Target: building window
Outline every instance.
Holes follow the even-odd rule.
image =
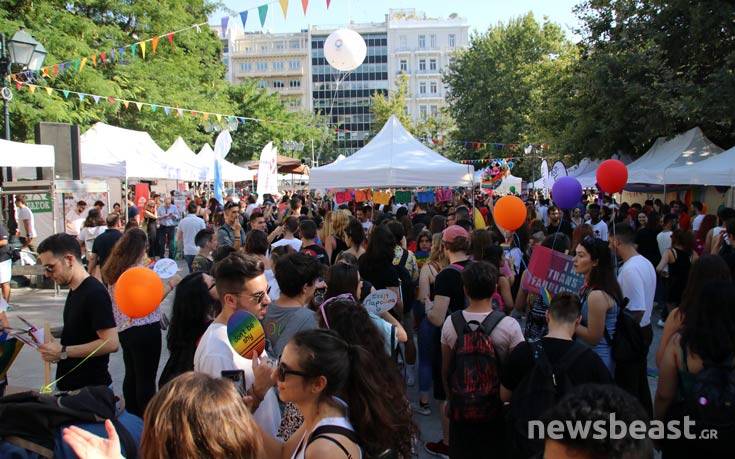
[[[426,71],[426,60],[422,59],[420,60],[419,61],[419,71],[423,72]]]
[[[448,44],[450,48],[455,48],[456,46],[456,35],[454,34],[449,34],[448,39]]]
[[[299,80],[290,80],[289,86],[291,87],[289,88],[294,88],[294,89],[302,87],[301,86],[301,81]]]
[[[431,94],[437,94],[438,91],[438,87],[437,82],[433,81],[430,84],[430,90]]]
[[[400,35],[399,38],[399,47],[402,49],[406,49],[407,47],[407,37],[404,35]]]
[[[434,49],[437,47],[436,42],[437,41],[436,38],[437,38],[435,34],[431,34],[430,37],[430,46],[433,50]]]
[[[223,46],[223,53],[226,54],[229,52],[229,41],[227,40],[222,40]]]
[[[418,42],[420,50],[421,49],[425,49],[426,47],[426,36],[424,35],[419,35]]]
[[[289,63],[289,69],[292,70],[299,70],[301,67],[301,61],[297,60],[291,60]]]
[[[425,105],[421,105],[419,106],[419,110],[420,118],[422,119],[426,119],[427,117],[427,106]]]
[[[262,89],[263,89],[267,88],[268,84],[266,80],[260,80],[258,83],[258,87]]]
[[[263,72],[267,71],[267,62],[257,62],[256,67],[258,71]]]
[[[435,59],[430,59],[429,62],[429,70],[434,71],[438,70],[437,69],[437,60]]]
[[[280,80],[275,80],[272,82],[273,88],[278,89],[284,88],[285,86],[284,82]]]
[[[421,95],[425,95],[427,87],[426,86],[426,82],[420,82],[419,85],[419,94]]]
[[[430,112],[432,117],[434,117],[438,115],[438,106],[436,105],[431,105],[430,108]]]
[[[283,41],[279,41],[274,43],[274,49],[279,50],[283,50],[284,48],[284,43]]]
[[[260,51],[264,53],[268,51],[268,45],[266,44],[264,44],[260,46]]]
[[[289,48],[292,49],[299,49],[300,47],[300,40],[296,39],[292,40],[290,40],[289,44]]]
[[[400,71],[403,72],[408,72],[408,64],[407,60],[403,59],[400,62]]]
[[[241,63],[240,66],[240,70],[243,72],[251,72],[252,70],[252,63],[248,62],[244,63]]]
[[[284,62],[282,61],[276,61],[278,62],[273,62],[272,66],[273,70],[278,70],[282,71],[284,68]]]

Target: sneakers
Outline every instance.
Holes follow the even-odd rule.
[[[431,408],[429,403],[419,402],[419,404],[417,405],[413,405],[413,412],[421,415],[428,416],[432,414]]]
[[[439,458],[449,459],[449,447],[442,441],[444,440],[440,440],[436,442],[429,442],[425,443],[424,448],[426,452],[434,456],[441,457]]]

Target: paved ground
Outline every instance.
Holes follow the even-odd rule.
[[[67,291],[63,290],[57,297],[52,290],[41,290],[26,288],[13,290],[11,300],[14,310],[8,313],[11,326],[23,326],[17,316],[21,316],[32,323],[42,326],[44,321],[48,321],[52,327],[61,325],[63,308]],[[39,354],[32,348],[25,345],[9,373],[9,381],[11,385],[33,388],[40,388],[43,383],[43,364]],[[420,429],[422,442],[427,441],[435,441],[441,437],[441,427],[437,415],[433,414],[429,416],[416,415],[415,419]],[[115,392],[122,395],[122,383],[124,375],[124,367],[121,350],[111,356],[110,367]],[[655,375],[654,352],[660,339],[661,329],[654,326],[654,341],[649,354],[649,382],[652,392],[655,391],[656,379]],[[168,353],[164,341],[159,368],[159,375],[168,357]],[[164,301],[163,309],[168,315],[171,307],[171,295]],[[417,449],[418,457],[423,458],[433,457],[424,452],[422,443]],[[414,403],[418,398],[416,388],[409,388],[409,396]],[[432,409],[435,414],[437,406],[432,403]],[[56,369],[52,365],[52,377]]]

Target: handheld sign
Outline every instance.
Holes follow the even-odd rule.
[[[394,307],[397,301],[397,296],[393,291],[386,289],[381,289],[369,294],[363,301],[363,306],[367,311],[376,315],[380,315],[384,312],[388,311]]]
[[[244,358],[250,359],[253,351],[257,351],[259,356],[265,349],[265,337],[264,330],[259,320],[252,314],[246,311],[240,310],[234,313],[227,322],[227,332],[230,343],[235,351]]]
[[[177,263],[173,259],[167,258],[161,258],[154,264],[153,269],[156,274],[158,274],[161,279],[168,279],[173,277],[178,272],[178,268]]]

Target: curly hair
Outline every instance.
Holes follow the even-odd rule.
[[[123,272],[139,263],[144,256],[147,244],[147,235],[142,229],[134,228],[125,232],[121,238],[116,242],[110,254],[107,258],[102,268],[101,273],[104,283],[108,285],[114,285]]]

